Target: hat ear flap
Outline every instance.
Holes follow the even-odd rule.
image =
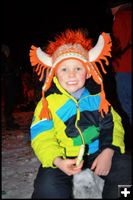
[[[53,68],[49,69],[50,68],[47,68],[46,73],[46,79],[42,88],[43,91],[47,91],[50,87],[55,73]]]
[[[103,72],[103,73],[107,73],[106,72],[101,61],[101,60],[105,60],[105,64],[108,65],[109,63],[106,56],[112,57],[111,56],[111,49],[112,45],[110,35],[103,32],[101,36],[100,34],[97,44],[88,52],[88,58],[89,62],[87,63],[87,67],[88,67],[93,78],[96,83],[101,85],[101,89],[100,96],[101,99],[99,111],[100,112],[102,116],[104,116],[104,112],[107,113],[109,109],[110,104],[106,99],[104,90],[103,85],[102,75],[101,74],[96,64],[97,61],[100,65]]]
[[[51,119],[51,114],[49,109],[48,108],[48,103],[45,97],[45,90],[46,92],[49,88],[51,84],[54,73],[53,71],[54,71],[52,67],[52,57],[47,54],[40,49],[42,48],[36,47],[32,45],[30,51],[29,55],[30,57],[30,61],[32,66],[36,66],[36,68],[35,70],[38,76],[40,76],[39,80],[42,81],[44,77],[44,70],[46,70],[46,79],[42,88],[42,108],[39,116],[41,120],[42,118],[49,120]]]
[[[101,84],[102,80],[102,76],[96,64],[97,61],[100,65],[103,72],[103,73],[107,73],[106,72],[104,68],[101,60],[105,60],[106,61],[105,64],[107,65],[109,64],[108,60],[106,56],[112,57],[111,56],[111,49],[112,45],[111,38],[109,34],[103,32],[99,37],[97,42],[95,46],[90,50],[88,52],[88,67],[90,70],[90,72],[95,81],[99,84]]]
[[[90,74],[91,72],[92,77],[97,84],[101,85],[101,89],[100,96],[101,99],[100,103],[99,112],[100,112],[102,117],[104,117],[104,113],[107,113],[109,110],[109,106],[111,105],[106,99],[106,98],[104,90],[103,82],[102,77],[95,63],[95,66],[93,62],[93,65],[90,61],[90,64],[89,62],[87,66],[90,70]]]

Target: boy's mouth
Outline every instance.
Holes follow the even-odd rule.
[[[77,84],[77,81],[68,81],[67,84],[69,85],[73,85]]]

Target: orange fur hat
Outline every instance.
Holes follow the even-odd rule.
[[[103,116],[103,112],[107,113],[109,108],[108,108],[110,104],[109,103],[106,99],[103,84],[102,76],[96,64],[96,62],[100,63],[101,68],[104,74],[106,72],[101,61],[101,60],[105,60],[107,66],[109,63],[107,57],[107,56],[111,57],[111,50],[112,44],[111,39],[109,34],[103,32],[99,37],[97,42],[95,46],[93,48],[92,44],[92,40],[87,38],[83,32],[79,30],[74,31],[69,29],[67,29],[67,30],[60,34],[55,37],[55,41],[50,41],[45,51],[45,53],[40,47],[36,47],[32,45],[30,51],[30,56],[31,66],[35,66],[35,70],[39,77],[41,82],[44,76],[44,70],[46,70],[46,78],[44,84],[42,88],[42,109],[40,115],[40,119],[45,118],[49,120],[50,119],[51,119],[50,111],[48,109],[48,104],[46,99],[45,98],[45,92],[50,88],[53,78],[55,75],[55,71],[59,63],[64,60],[72,58],[80,60],[84,65],[89,75],[91,75],[94,80],[96,83],[101,85],[101,90],[100,94],[101,100],[99,112],[101,112],[102,117]]]

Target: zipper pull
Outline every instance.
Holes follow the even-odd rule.
[[[80,105],[76,104],[77,112],[77,121],[81,120],[80,119],[80,113],[79,106]]]
[[[80,162],[82,161],[85,149],[85,145],[82,144],[80,147],[79,155],[78,155],[76,163],[76,166],[79,166]]]

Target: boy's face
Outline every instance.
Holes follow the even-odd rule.
[[[89,78],[89,75],[88,77],[87,72],[83,64],[79,60],[73,59],[68,59],[70,60],[65,60],[60,63],[57,68],[56,72],[56,76],[60,84],[68,93],[72,93],[77,91],[83,87],[87,78]]]

